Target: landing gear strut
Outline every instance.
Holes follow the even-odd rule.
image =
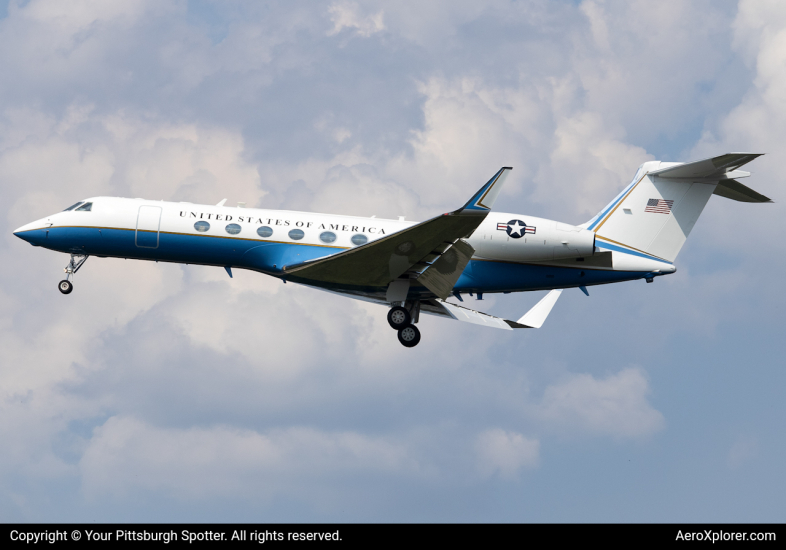
[[[402,305],[392,307],[389,312],[387,317],[389,325],[394,329],[398,331],[398,338],[400,343],[406,347],[415,347],[420,341],[421,338],[420,331],[413,325],[419,321],[420,302],[417,300],[411,301],[401,302]]]
[[[67,294],[71,293],[73,289],[73,285],[71,281],[74,275],[84,263],[88,257],[88,255],[82,254],[71,254],[71,258],[69,263],[64,270],[66,274],[66,279],[62,280],[58,285],[58,288],[62,294]]]

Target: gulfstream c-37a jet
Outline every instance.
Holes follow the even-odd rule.
[[[675,272],[674,261],[711,194],[743,202],[767,202],[771,200],[736,181],[750,174],[738,169],[760,154],[732,153],[691,163],[644,162],[630,184],[589,222],[576,226],[522,214],[493,212],[492,207],[511,168],[503,167],[462,207],[420,223],[325,214],[225,207],[226,198],[215,206],[108,197],[87,198],[60,212],[18,228],[13,234],[32,244],[71,255],[59,288],[64,295],[73,292],[73,277],[89,256],[139,259],[224,267],[231,278],[233,268],[248,269],[285,280],[387,305],[389,323],[404,346],[413,347],[421,340],[417,325],[421,312],[500,329],[540,328],[563,289],[576,287],[587,293],[588,286],[639,279],[648,281]],[[484,293],[507,293],[536,290],[552,290],[518,321],[505,320],[446,301],[451,295],[463,302],[462,294],[482,298]]]

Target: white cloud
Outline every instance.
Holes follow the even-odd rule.
[[[602,435],[609,435],[619,437],[637,437],[650,435],[663,429],[665,424],[663,415],[652,407],[647,398],[650,391],[645,372],[639,368],[631,367],[622,370],[618,373],[599,380],[588,374],[573,375],[563,381],[547,387],[537,413],[546,421],[560,427]]]
[[[31,0],[20,7],[18,2],[11,2],[10,10],[18,10],[25,16],[38,21],[52,22],[75,31],[81,30],[98,21],[125,18],[134,20],[141,16],[148,7],[161,3],[148,0],[131,0],[120,2],[107,2],[99,0],[73,0],[67,3],[54,0]]]
[[[702,155],[710,151],[735,151],[743,149],[759,152],[774,152],[786,139],[786,102],[783,97],[786,92],[786,77],[782,69],[786,56],[786,6],[778,2],[759,2],[741,1],[734,25],[734,45],[756,72],[743,100],[725,116],[721,118],[717,130],[709,128],[694,149],[693,153]],[[759,161],[760,165],[770,160],[765,158]]]
[[[353,2],[334,2],[328,9],[330,14],[330,18],[334,25],[333,29],[328,32],[328,37],[339,33],[344,29],[353,29],[361,36],[368,37],[385,29],[383,10],[373,14],[362,14],[360,6]]]
[[[539,460],[540,442],[536,439],[527,438],[517,432],[510,432],[498,428],[487,430],[478,435],[476,440],[475,449],[478,459],[478,467],[482,476],[487,477],[497,474],[506,479],[515,479],[522,468],[529,468],[537,466]]]
[[[93,497],[105,494],[122,495],[133,492],[161,492],[182,499],[232,495],[268,499],[276,495],[308,492],[307,486],[326,476],[345,475],[364,475],[369,472],[408,474],[418,470],[418,463],[410,458],[407,448],[401,442],[349,432],[327,432],[301,427],[278,429],[264,433],[225,426],[181,429],[154,427],[130,417],[112,417],[96,430],[79,463],[84,491]]]

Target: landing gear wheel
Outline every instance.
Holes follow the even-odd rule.
[[[59,283],[58,287],[61,293],[64,294],[68,294],[72,292],[73,288],[73,286],[71,282],[67,280],[63,280]]]
[[[409,325],[398,331],[398,338],[401,344],[405,346],[410,348],[415,346],[419,343],[421,338],[420,331],[413,325]]]
[[[403,307],[397,306],[390,309],[387,317],[389,324],[393,329],[398,330],[402,329],[411,323],[411,316],[408,310]]]

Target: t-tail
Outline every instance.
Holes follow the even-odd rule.
[[[641,165],[632,181],[610,204],[583,226],[596,233],[596,247],[618,249],[634,254],[645,255],[670,262],[674,261],[712,194],[739,201],[763,203],[773,201],[736,181],[751,174],[738,168],[762,155],[749,153],[730,153],[713,158],[687,163],[652,161]]]

